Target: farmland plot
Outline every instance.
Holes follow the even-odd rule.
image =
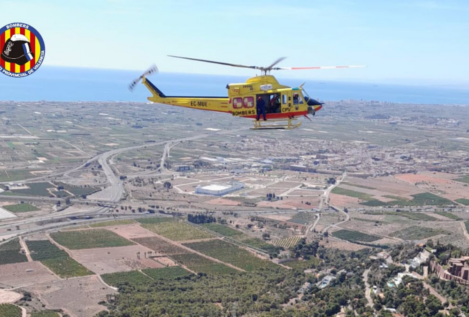
[[[188,224],[183,222],[178,222],[172,221],[168,222],[153,224],[142,224],[142,227],[165,237],[174,241],[184,241],[195,240],[199,239],[214,238],[211,234],[196,228]]]
[[[1,207],[7,210],[15,213],[20,212],[26,212],[37,211],[41,210],[32,205],[27,203],[24,203],[20,204],[3,206]]]
[[[62,232],[52,233],[51,236],[56,242],[68,248],[73,250],[80,249],[101,248],[106,247],[115,247],[133,245],[134,243],[121,237],[113,232],[103,229],[95,229],[93,230],[86,230]]]
[[[184,244],[187,246],[195,250],[224,262],[229,263],[237,267],[247,271],[251,271],[262,268],[272,267],[276,265],[266,260],[263,260],[253,255],[249,252],[229,243],[219,240],[211,240],[213,241],[208,241]]]
[[[21,253],[20,252],[21,247],[18,239],[14,239],[4,244],[0,245],[0,265],[6,264],[23,262],[27,262],[27,259],[25,255]]]
[[[176,246],[157,237],[148,237],[144,238],[136,238],[132,240],[134,241],[150,249],[151,249],[157,253],[168,255],[183,254],[188,253],[188,251],[180,247]]]
[[[171,267],[155,269],[145,269],[141,271],[155,280],[162,279],[173,279],[188,276],[192,274],[186,270],[178,266],[174,266],[176,267]]]
[[[393,237],[397,237],[406,240],[416,240],[427,239],[427,238],[441,234],[447,234],[447,232],[443,230],[417,226],[414,226],[395,232],[390,235]]]
[[[171,256],[174,260],[184,265],[190,269],[198,273],[215,274],[225,274],[236,273],[236,270],[223,264],[214,262],[197,254],[182,254],[178,255]]]
[[[129,272],[123,272],[107,274],[101,275],[102,279],[108,284],[117,287],[121,284],[129,283],[136,284],[151,284],[154,280],[138,271],[131,271]]]
[[[367,242],[372,242],[381,239],[381,237],[370,235],[356,231],[346,230],[341,230],[333,232],[333,236],[334,236],[340,239],[349,241],[354,242],[354,241]]]
[[[20,307],[10,304],[0,304],[0,316],[5,317],[21,317],[22,315],[22,311]]]
[[[290,237],[282,239],[277,239],[272,241],[275,246],[282,247],[285,249],[288,249],[292,247],[298,243],[301,238],[302,237],[297,236],[294,236]]]

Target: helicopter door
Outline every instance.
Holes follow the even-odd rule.
[[[291,91],[287,91],[289,92],[284,92],[282,93],[281,102],[281,111],[282,113],[286,113],[290,112],[291,107],[292,103]]]

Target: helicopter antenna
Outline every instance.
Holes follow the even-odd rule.
[[[143,74],[133,81],[131,83],[129,86],[129,90],[132,91],[140,80],[148,75],[150,75],[158,72],[158,69],[156,65],[152,65],[148,70],[143,73]]]
[[[217,64],[227,66],[243,68],[257,69],[262,71],[265,76],[269,72],[273,70],[304,70],[311,69],[309,70],[322,69],[331,69],[348,68],[352,68],[367,67],[364,65],[339,66],[324,66],[302,67],[273,67],[282,61],[286,59],[286,57],[280,57],[270,65],[266,67],[256,66],[250,66],[216,61],[201,59],[187,57],[168,55],[170,57],[189,60]]]

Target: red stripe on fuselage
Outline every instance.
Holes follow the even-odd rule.
[[[31,51],[33,55],[33,59],[30,62],[30,69],[32,69],[35,65],[36,61],[35,59],[38,53],[36,51],[36,38],[33,32],[31,30],[30,35],[30,41]]]
[[[20,66],[20,71],[21,73],[25,72],[25,64],[21,65]],[[25,30],[24,28],[20,28],[20,34],[25,35]]]
[[[289,117],[298,116],[307,115],[307,111],[300,111],[302,112],[298,112],[280,113],[267,113],[266,115],[266,119],[288,119]],[[250,118],[255,119],[258,117],[255,115],[251,115],[247,116],[240,116],[244,118]],[[262,113],[261,116],[262,118]]]

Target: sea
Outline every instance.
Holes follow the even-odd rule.
[[[0,101],[52,101],[141,102],[145,102],[150,95],[143,85],[138,85],[132,92],[127,88],[131,82],[141,74],[137,71],[42,66],[36,73],[24,78],[10,78],[0,73]],[[419,85],[400,85],[373,83],[366,83],[308,80],[276,77],[283,84],[293,87],[305,82],[304,87],[311,97],[323,101],[358,100],[421,104],[446,104],[469,105],[469,89]],[[249,77],[172,73],[158,73],[148,78],[166,95],[212,96],[227,96],[226,85],[230,83],[242,83]]]

